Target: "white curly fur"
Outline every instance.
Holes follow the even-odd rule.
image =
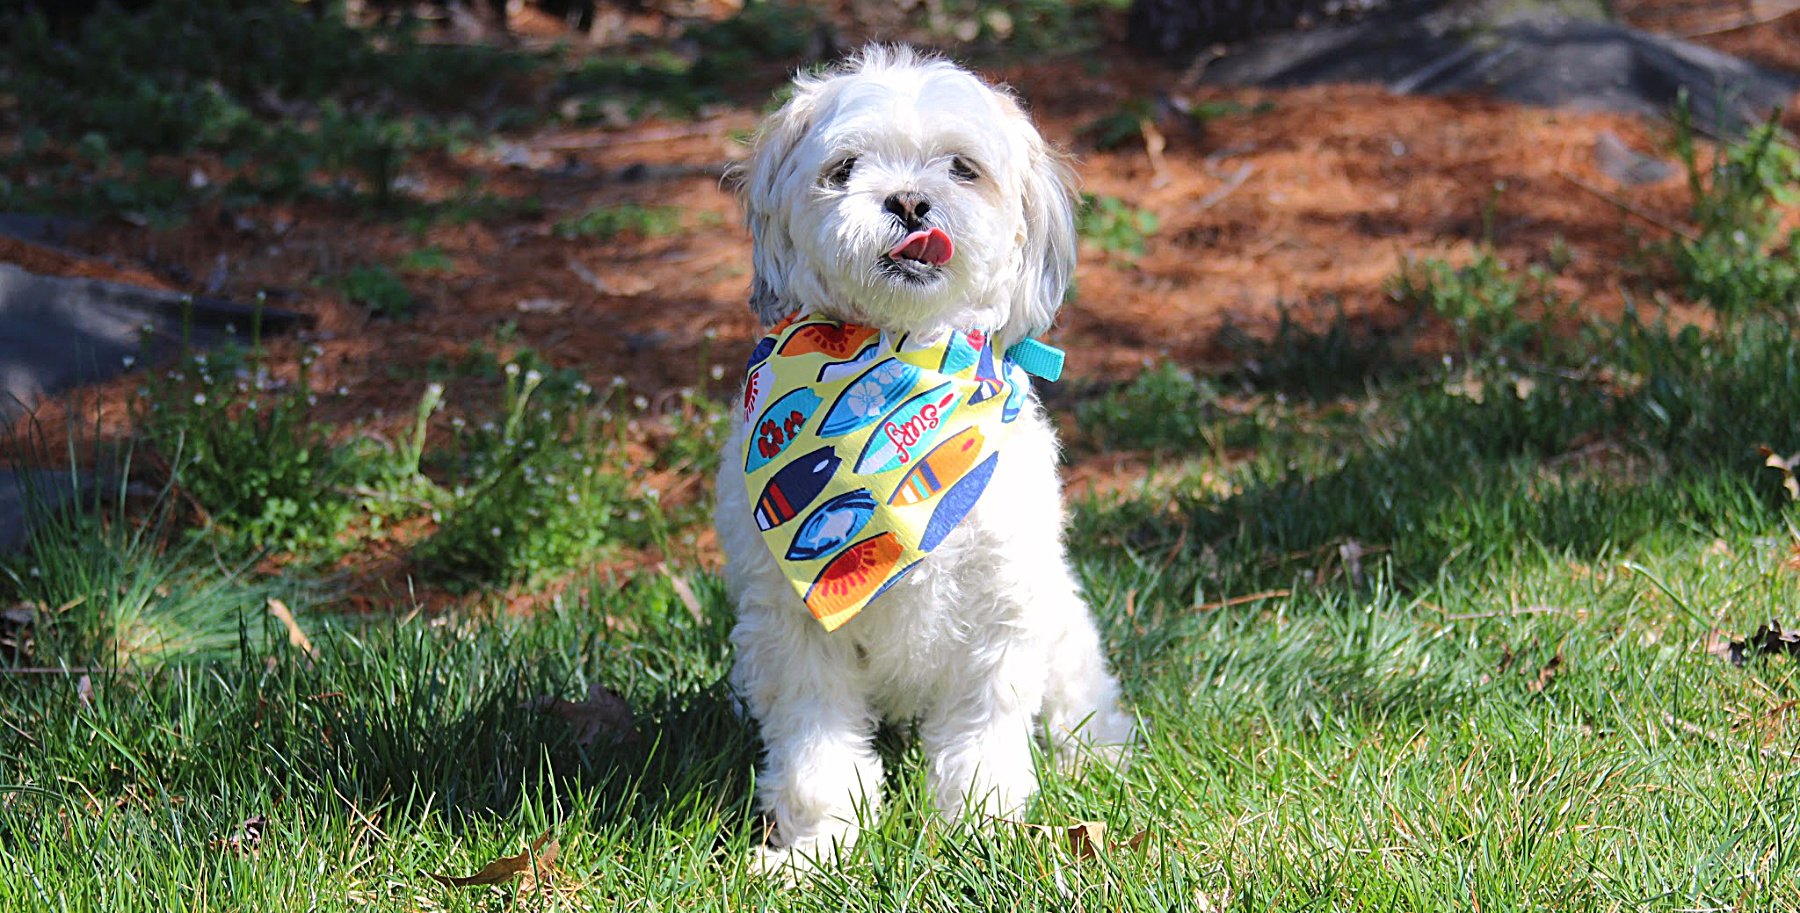
[[[743,428],[728,442],[717,481],[717,523],[737,612],[733,684],[760,725],[767,755],[757,783],[761,804],[776,822],[772,843],[756,856],[760,868],[805,867],[828,859],[851,844],[878,804],[883,771],[871,741],[879,720],[918,720],[938,811],[948,819],[1016,814],[1037,788],[1030,741],[1036,723],[1062,763],[1095,757],[1117,760],[1133,737],[1133,718],[1122,712],[1096,629],[1065,558],[1056,438],[1033,395],[1005,445],[1002,468],[964,522],[918,567],[836,632],[826,633],[786,582],[754,523],[742,471]],[[1007,344],[1049,327],[1074,267],[1073,174],[1063,157],[1043,141],[1015,99],[950,63],[902,48],[875,46],[821,75],[799,78],[792,98],[765,122],[738,180],[755,246],[752,305],[765,324],[799,310],[898,332],[929,333],[949,328],[994,327]],[[909,232],[883,202],[901,191],[923,194],[931,205],[926,221],[954,238],[955,255],[928,279],[912,280],[878,268],[881,258]],[[832,178],[852,155],[857,160],[842,185]],[[954,157],[976,174],[951,174]]]

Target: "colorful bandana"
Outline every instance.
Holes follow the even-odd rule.
[[[935,549],[972,509],[995,472],[1004,441],[1029,389],[1022,367],[996,354],[992,337],[980,330],[956,331],[931,340],[890,337],[877,329],[798,314],[777,324],[758,343],[748,363],[742,420],[751,426],[743,456],[746,482],[757,526],[792,586],[828,632],[840,627]]]

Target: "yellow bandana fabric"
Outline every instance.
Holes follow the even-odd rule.
[[[934,339],[893,338],[875,329],[802,315],[779,322],[759,341],[748,363],[742,419],[750,427],[743,456],[746,484],[755,519],[767,545],[807,607],[829,632],[840,627],[942,542],[974,506],[996,470],[1005,437],[1023,405],[1028,381],[1018,366],[996,355],[994,339],[981,330],[951,332]]]

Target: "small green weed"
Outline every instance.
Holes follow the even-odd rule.
[[[529,357],[507,363],[497,417],[476,423],[453,419],[456,460],[439,468],[459,480],[451,486],[451,502],[437,514],[441,525],[414,553],[423,564],[446,571],[468,584],[513,583],[568,569],[610,544],[643,542],[657,533],[662,518],[653,501],[633,496],[623,460],[623,424],[609,409],[607,396],[596,402],[593,390],[572,371],[548,372]]]
[[[582,239],[605,240],[624,234],[650,238],[673,234],[681,228],[681,213],[679,209],[662,206],[650,206],[634,203],[618,203],[598,206],[574,217],[560,221],[554,227],[555,235],[567,239]]]
[[[1141,138],[1143,121],[1154,117],[1154,105],[1145,99],[1132,99],[1121,104],[1117,110],[1099,117],[1085,124],[1077,130],[1077,135],[1085,137],[1098,149],[1104,151],[1120,148]]]
[[[1096,196],[1084,193],[1080,212],[1077,217],[1077,228],[1080,235],[1104,251],[1134,258],[1144,253],[1148,238],[1156,234],[1160,226],[1159,218],[1151,211],[1134,208],[1118,198],[1110,196]]]
[[[1474,261],[1458,268],[1441,259],[1407,260],[1389,282],[1389,294],[1398,302],[1417,311],[1422,310],[1449,322],[1455,334],[1459,351],[1466,360],[1481,356],[1500,356],[1530,352],[1553,359],[1570,352],[1564,336],[1558,332],[1558,321],[1569,319],[1575,311],[1550,286],[1548,273],[1537,267],[1529,268],[1522,276],[1501,260],[1491,248],[1483,246]]]
[[[432,246],[410,251],[395,263],[395,268],[403,272],[424,273],[440,273],[453,271],[455,267],[455,260],[440,247]]]
[[[1213,404],[1219,392],[1212,383],[1169,361],[1143,372],[1128,384],[1076,407],[1077,425],[1085,436],[1106,449],[1182,452],[1199,451],[1208,447],[1208,422],[1217,417]]]
[[[415,299],[405,282],[385,266],[368,266],[353,269],[338,279],[338,285],[347,300],[366,309],[372,317],[390,319],[405,317],[412,311]]]
[[[150,459],[183,500],[200,509],[205,523],[231,540],[257,547],[321,547],[329,545],[350,520],[355,510],[342,490],[355,475],[313,416],[316,394],[310,389],[310,369],[317,352],[310,349],[301,356],[297,376],[289,381],[272,375],[259,345],[246,350],[229,346],[188,356],[168,371],[153,375],[133,405],[133,426]]]
[[[1699,232],[1674,241],[1671,261],[1692,295],[1728,317],[1766,310],[1792,313],[1800,304],[1800,230],[1778,235],[1783,213],[1800,198],[1800,151],[1785,138],[1776,119],[1751,129],[1745,139],[1722,150],[1707,167],[1700,164],[1691,117],[1684,97],[1676,112],[1676,149],[1686,169],[1692,202],[1691,216]]]

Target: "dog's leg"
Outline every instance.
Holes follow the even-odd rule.
[[[1037,788],[1037,779],[1031,751],[1031,720],[1042,702],[1042,655],[1034,646],[1011,635],[997,640],[992,651],[972,648],[966,666],[922,718],[919,732],[930,767],[930,779],[938,811],[949,821],[969,815],[990,818],[1018,815]]]
[[[760,725],[766,753],[757,785],[761,807],[774,818],[776,847],[760,848],[751,865],[760,872],[796,871],[829,861],[855,841],[862,820],[871,820],[877,809],[883,769],[872,743],[878,719],[857,681],[853,646],[843,639],[832,640],[809,616],[790,607],[743,606],[731,636],[738,654],[731,679]]]
[[[1031,610],[1045,621],[1047,680],[1041,722],[1059,769],[1074,770],[1089,762],[1117,765],[1134,739],[1135,720],[1119,708],[1119,685],[1107,666],[1101,641],[1093,618],[1074,581],[1066,572],[1044,581],[1047,587]]]

